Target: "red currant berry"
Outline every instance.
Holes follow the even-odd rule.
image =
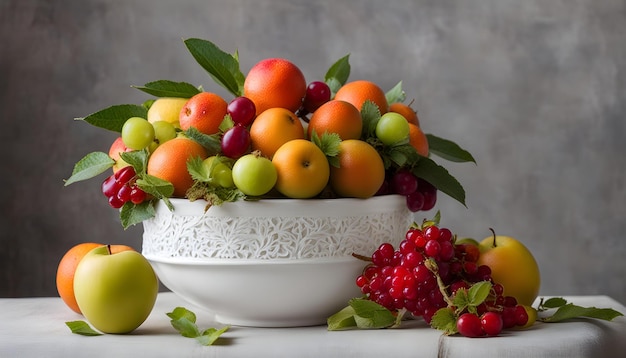
[[[145,201],[147,194],[141,189],[135,186],[133,186],[130,193],[130,201],[134,204],[139,204]]]
[[[515,307],[504,307],[502,310],[501,314],[503,322],[503,328],[506,329],[514,327],[517,323],[517,320],[516,311]]]
[[[529,319],[528,313],[523,305],[517,305],[515,308],[516,325],[519,326],[523,326],[527,324]]]
[[[246,126],[250,125],[253,121],[255,117],[256,113],[256,108],[254,102],[248,98],[242,96],[234,99],[229,103],[227,108],[227,112],[231,117],[234,123],[239,125]]]
[[[129,182],[136,174],[134,168],[131,166],[126,166],[117,171],[114,175],[115,178],[117,182],[121,184],[125,184]]]
[[[103,181],[102,186],[102,190],[103,194],[107,197],[110,197],[116,195],[122,185],[116,181],[114,175],[111,175]]]
[[[418,191],[411,193],[406,196],[406,201],[407,207],[411,212],[415,212],[419,211],[423,209],[424,201],[424,197],[422,193]]]
[[[226,131],[223,136],[221,140],[221,150],[224,155],[228,157],[233,159],[237,159],[243,155],[248,151],[250,144],[250,135],[247,129],[243,126],[239,125],[236,125]]]
[[[395,173],[391,179],[391,187],[393,192],[397,194],[406,196],[416,191],[418,186],[418,182],[416,177],[407,169],[401,169]]]
[[[108,198],[108,200],[109,204],[112,208],[117,209],[121,208],[124,204],[124,202],[118,199],[117,196],[118,195],[114,195]]]
[[[453,237],[453,236],[452,232],[449,229],[445,228],[440,228],[439,233],[439,241],[451,241]]]
[[[437,240],[439,237],[440,231],[438,227],[436,226],[429,226],[424,229],[424,236],[429,240]]]
[[[130,186],[131,185],[125,184],[119,190],[117,194],[117,198],[124,203],[130,201],[131,193],[132,190]]]
[[[318,109],[321,105],[329,101],[331,97],[331,91],[329,87],[325,82],[319,81],[315,81],[310,83],[307,87],[303,103],[303,107],[307,112],[311,113]]]
[[[482,328],[485,333],[490,336],[496,336],[500,334],[503,328],[503,321],[501,315],[495,312],[486,312],[481,316],[480,320]]]
[[[434,240],[429,240],[425,243],[427,244],[424,246],[424,251],[427,256],[432,257],[434,258],[438,256],[440,252],[440,244],[438,241]]]
[[[484,334],[480,318],[476,314],[470,313],[464,313],[458,318],[457,323],[457,331],[464,336],[474,338],[483,336]]]

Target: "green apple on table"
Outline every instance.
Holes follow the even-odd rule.
[[[151,312],[154,306],[158,291],[158,279],[152,267],[145,257],[136,251],[125,251],[111,254],[110,245],[105,245],[94,249],[85,255],[76,268],[74,279],[74,289],[76,300],[81,311],[87,320],[97,329],[105,333],[121,334],[133,331],[143,323]]]

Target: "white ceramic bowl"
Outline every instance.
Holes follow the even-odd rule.
[[[402,240],[413,219],[412,213],[407,210],[404,196],[389,195],[364,199],[295,200],[289,199],[264,200],[253,202],[240,201],[211,207],[205,212],[206,201],[171,200],[176,210],[170,211],[162,202],[157,205],[155,218],[144,221],[142,254],[151,262],[163,284],[186,301],[215,314],[218,321],[226,324],[265,327],[283,327],[325,324],[327,317],[347,305],[349,299],[360,295],[354,281],[366,264],[350,255],[354,253],[369,255],[383,242],[390,242],[396,245]]]

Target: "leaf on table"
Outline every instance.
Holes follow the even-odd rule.
[[[357,326],[354,316],[355,316],[355,311],[351,306],[347,306],[327,319],[328,331],[344,330],[354,328],[358,327]]]
[[[225,332],[231,327],[227,326],[226,326],[218,330],[218,329],[214,328],[210,328],[204,331],[200,336],[196,337],[196,340],[200,342],[202,345],[207,346],[211,345]]]
[[[396,318],[391,311],[379,304],[373,301],[364,299],[352,299],[349,303],[355,312],[355,322],[359,328],[373,329],[374,328],[384,328],[392,326],[395,322]]]
[[[431,320],[430,324],[433,328],[444,331],[444,334],[448,335],[452,335],[458,332],[456,324],[457,318],[453,309],[448,307],[444,307],[436,311]]]
[[[64,323],[69,327],[72,332],[72,333],[81,335],[86,336],[98,336],[103,335],[103,334],[94,330],[89,324],[84,321],[70,321]]]
[[[615,317],[623,316],[623,314],[613,309],[609,308],[584,307],[575,305],[571,303],[560,306],[551,316],[539,319],[543,322],[553,323],[575,318],[582,317],[594,318],[608,321],[612,321]]]
[[[196,324],[196,315],[191,311],[183,307],[177,307],[171,312],[165,314],[171,318],[171,324],[182,336],[195,339],[204,346],[212,345],[220,336],[230,328],[230,326],[226,326],[220,329],[213,328],[209,328],[201,332],[200,331]]]

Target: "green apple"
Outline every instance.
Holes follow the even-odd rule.
[[[154,306],[158,291],[158,279],[152,267],[145,257],[136,251],[124,251],[112,254],[110,245],[105,245],[93,249],[81,259],[76,269],[74,277],[74,291],[76,300],[81,311],[87,320],[97,329],[105,333],[121,334],[133,331],[143,323],[151,312]]]
[[[376,137],[386,145],[392,145],[408,138],[410,129],[407,120],[400,114],[393,112],[388,112],[383,114],[377,123],[375,130]]]
[[[251,153],[241,157],[233,164],[232,173],[233,179],[235,186],[245,194],[252,196],[259,196],[267,193],[273,188],[277,180],[277,171],[273,163],[268,159],[255,153]]]
[[[504,289],[503,295],[515,297],[518,303],[529,306],[532,305],[538,294],[540,287],[540,274],[538,265],[532,254],[524,244],[514,238],[507,236],[494,235],[487,237],[479,243],[480,254],[477,265],[488,265],[491,269],[491,276],[494,282],[502,285]]]

